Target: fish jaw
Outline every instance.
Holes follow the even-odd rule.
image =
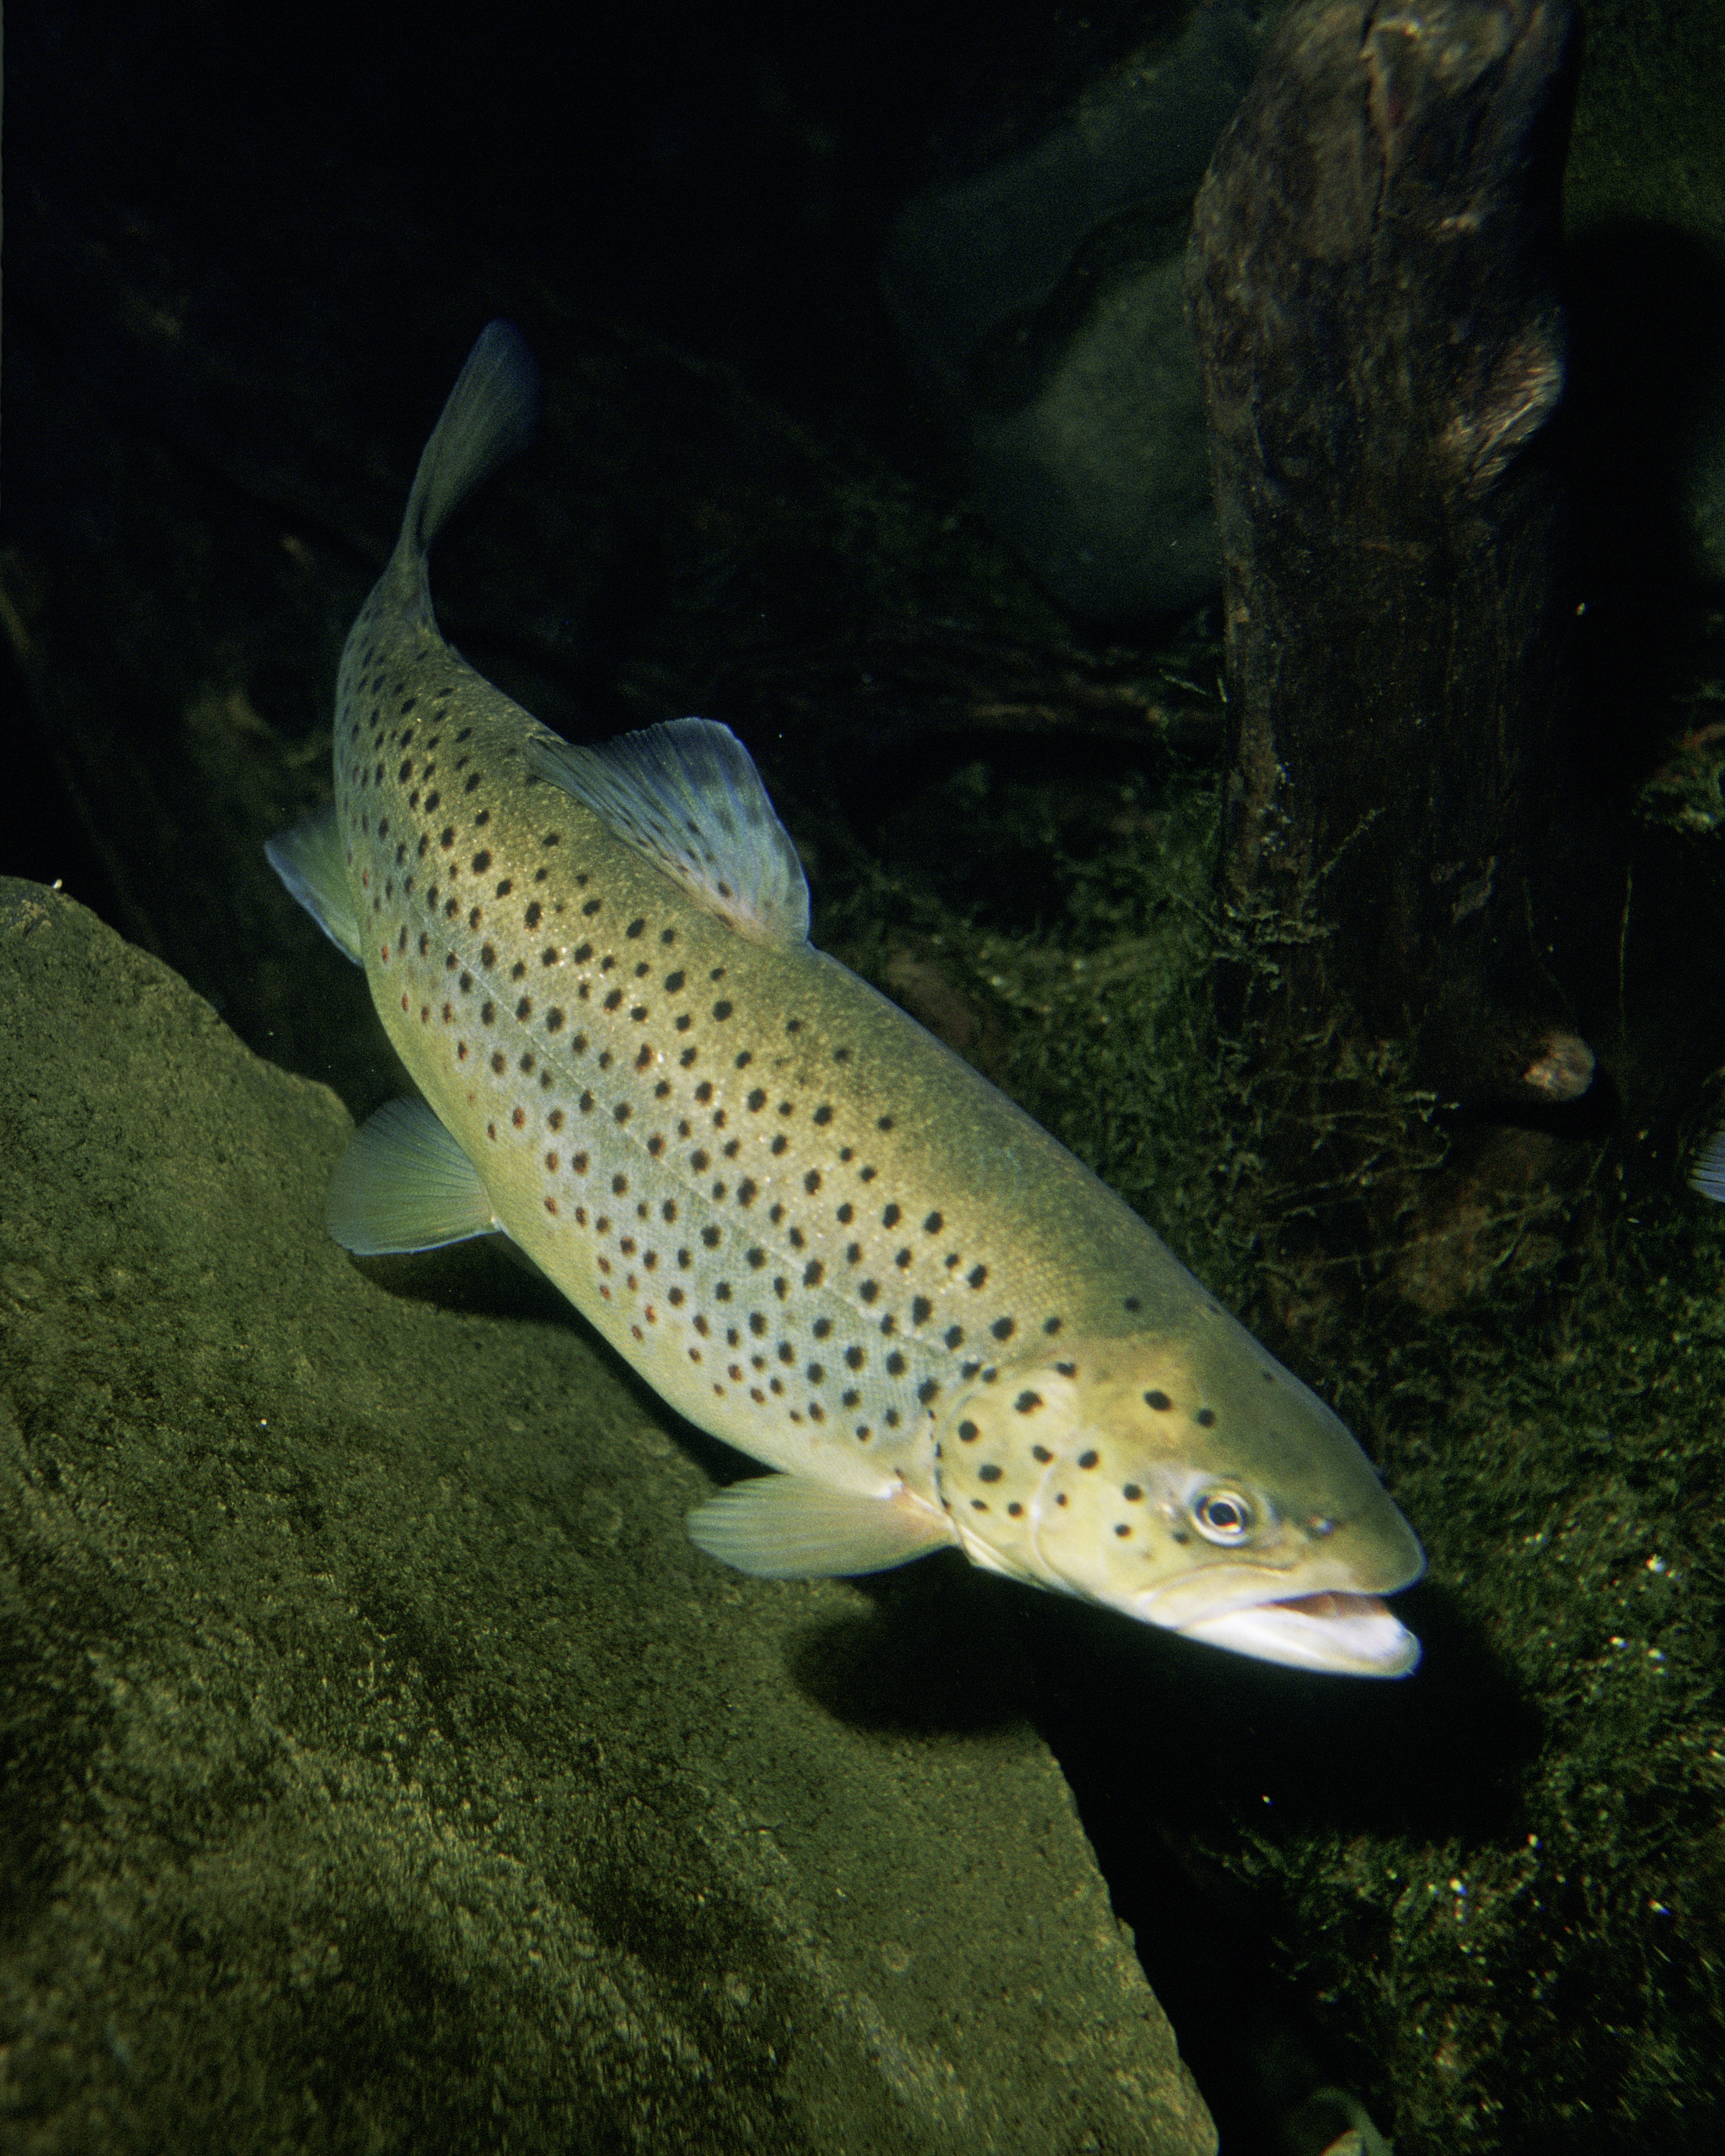
[[[1420,1545],[1352,1435],[1331,1410],[1238,1327],[1210,1314],[1183,1339],[1153,1336],[1074,1342],[1054,1359],[1027,1358],[989,1372],[951,1409],[934,1441],[937,1493],[971,1562],[1038,1585],[1082,1597],[1194,1640],[1286,1666],[1356,1676],[1404,1675],[1418,1661],[1419,1645],[1380,1599],[1418,1579],[1425,1563]]]
[[[1243,1563],[1208,1565],[1116,1606],[1186,1639],[1281,1665],[1335,1675],[1391,1677],[1409,1675],[1420,1658],[1420,1644],[1382,1599],[1414,1584],[1425,1572],[1424,1553],[1386,1495],[1363,1523],[1326,1523],[1322,1548],[1313,1549],[1308,1534],[1291,1535],[1284,1544],[1291,1562],[1274,1566]]]
[[[1250,1604],[1177,1628],[1183,1637],[1256,1659],[1327,1674],[1395,1678],[1410,1673],[1419,1662],[1421,1645],[1378,1597],[1329,1593]]]

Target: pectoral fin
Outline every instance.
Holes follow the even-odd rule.
[[[703,1552],[741,1571],[764,1578],[850,1576],[893,1568],[955,1539],[942,1514],[902,1490],[880,1496],[833,1488],[793,1475],[776,1473],[732,1486],[687,1516],[690,1537]]]

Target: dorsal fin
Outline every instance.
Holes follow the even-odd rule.
[[[613,833],[680,884],[691,896],[752,941],[791,946],[807,941],[809,912],[808,886],[793,844],[778,819],[748,752],[724,724],[692,717],[655,725],[594,747],[574,746],[549,734],[536,736],[527,749],[529,767],[539,778],[564,788],[601,818]]]

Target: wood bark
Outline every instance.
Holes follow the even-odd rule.
[[[1561,485],[1546,429],[1563,392],[1564,346],[1557,293],[1559,184],[1576,40],[1568,0],[1317,0],[1286,17],[1199,194],[1188,267],[1189,299],[1206,388],[1224,562],[1230,739],[1219,888],[1233,947],[1217,981],[1219,1019],[1260,1062],[1312,1080],[1315,1053],[1352,1066],[1384,1053],[1414,1083],[1487,1114],[1548,1107],[1584,1093],[1594,1067],[1548,963],[1546,865],[1562,780],[1571,602],[1563,576]]]

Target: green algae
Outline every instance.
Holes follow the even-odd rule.
[[[352,1127],[334,1096],[254,1058],[175,976],[54,893],[9,881],[0,891],[0,1061],[9,1109],[0,1142],[0,1744],[6,1770],[0,1930],[0,2143],[28,2156],[134,2151],[629,2149],[1067,2150],[1199,2156],[1214,2140],[1086,1851],[1066,1791],[1010,1682],[989,1681],[947,1575],[928,1571],[945,1669],[932,1685],[890,1624],[857,1647],[861,1596],[839,1584],[745,1584],[697,1555],[681,1521],[710,1485],[644,1394],[533,1286],[432,1264],[359,1272],[321,1232],[322,1188]]]
[[[1124,1912],[1146,1933],[1132,1843],[1152,1820],[1227,1901],[1250,1910],[1268,1954],[1403,2152],[1703,2148],[1725,2092],[1725,1730],[1719,1682],[1725,1638],[1724,1485],[1717,1404],[1725,1390],[1725,1218],[1681,1187],[1671,1128],[1565,1141],[1568,1196],[1517,1199],[1467,1225],[1466,1260],[1433,1294],[1419,1270],[1322,1275],[1287,1262],[1286,1223],[1333,1208],[1318,1132],[1303,1186],[1261,1146],[1263,1081],[1209,1024],[1211,967],[1242,947],[1211,902],[1215,781],[1171,757],[1117,771],[1077,851],[1058,779],[1019,767],[1012,748],[932,782],[933,825],[963,831],[968,904],[948,904],[916,846],[825,877],[817,933],[942,1029],[1111,1182],[1351,1420],[1427,1545],[1431,1571],[1404,1612],[1428,1644],[1425,1667],[1392,1701],[1354,1705],[1207,1661],[1203,1682],[1241,1722],[1208,1763],[1170,1777],[1156,1747],[1102,1744],[1081,1726],[1129,1693],[1147,1718],[1189,1711],[1191,1681],[1064,1610],[1037,1627],[1054,1732]],[[1387,1053],[1353,1096],[1382,1137],[1380,1173],[1415,1179],[1444,1165],[1453,1129]],[[1719,870],[1688,837],[1687,874],[1703,884]],[[1647,829],[1671,821],[1655,792],[1643,808]],[[1026,885],[1047,894],[1039,918],[1024,921]],[[1009,865],[992,891],[975,862]]]

